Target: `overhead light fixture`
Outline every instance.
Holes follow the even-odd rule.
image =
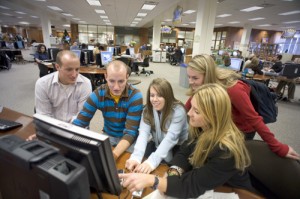
[[[196,24],[196,22],[190,22],[190,24]]]
[[[230,16],[232,16],[232,14],[222,14],[217,16],[218,18],[222,18]]]
[[[185,14],[191,14],[197,11],[193,10],[188,10],[182,13]]]
[[[110,20],[109,19],[105,19],[102,21],[106,22],[110,22]]]
[[[44,2],[47,0],[36,0],[34,1]]]
[[[227,23],[231,24],[236,24],[241,22],[239,21],[234,21],[230,22]]]
[[[37,16],[30,16],[33,18],[40,18]]]
[[[171,19],[166,19],[163,21],[170,22],[173,20]]]
[[[108,16],[103,15],[103,17],[101,14],[100,18],[104,19],[108,19]]]
[[[66,27],[70,27],[70,24],[65,24],[62,26]]]
[[[247,20],[254,21],[265,19],[266,18],[258,17],[256,18],[249,19]]]
[[[15,11],[15,13],[22,14],[26,14],[26,13],[19,11]]]
[[[251,7],[244,9],[243,9],[239,11],[245,12],[249,12],[261,9],[265,8],[264,7],[254,6],[252,7]]]
[[[95,9],[95,12],[99,14],[106,14],[105,11],[106,10]]]
[[[79,23],[88,23],[85,21],[79,21]]]
[[[113,25],[110,23],[106,23],[106,25]]]
[[[9,16],[13,16],[11,14],[7,13],[1,13],[4,15]]]
[[[130,24],[131,28],[132,27],[136,26],[136,24]]]
[[[62,15],[69,16],[74,16],[72,14],[66,13],[61,13]]]
[[[257,26],[263,27],[272,26],[269,24],[262,24],[260,25]]]
[[[135,21],[141,21],[143,19],[141,18],[134,18]]]
[[[22,24],[27,25],[31,23],[24,21],[22,21],[17,23]]]
[[[0,8],[4,9],[8,9],[7,10],[11,8],[9,8],[4,6],[0,6]]]
[[[145,5],[144,3],[141,9],[144,10],[153,10],[156,6],[156,4],[155,3],[151,4],[153,3],[149,4],[145,3]]]
[[[222,24],[215,24],[215,26],[220,26],[224,24]]]
[[[88,4],[92,6],[101,6],[101,4],[99,0],[87,0]]]
[[[74,20],[80,20],[80,18],[71,18]]]
[[[278,15],[291,15],[300,13],[300,10],[294,10],[296,11],[292,11],[283,13],[279,13]]]
[[[296,23],[300,23],[300,21],[290,21],[288,22],[282,22],[285,24],[291,24]]]
[[[148,14],[146,13],[139,13],[138,12],[137,17],[144,17]]]
[[[186,26],[190,24],[185,23],[183,24],[180,25]]]
[[[140,22],[134,21],[133,20],[132,24],[138,24]]]
[[[62,9],[58,8],[60,7],[52,6],[46,6],[49,8],[56,11],[62,11]]]

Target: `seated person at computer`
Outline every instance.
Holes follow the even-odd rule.
[[[70,51],[60,51],[57,55],[55,64],[57,71],[41,78],[37,80],[35,87],[35,111],[40,114],[49,116],[62,121],[67,122],[72,122],[72,120],[76,118],[77,115],[82,108],[84,103],[92,92],[92,89],[90,80],[79,73],[80,63],[79,59],[76,54]],[[35,137],[35,135],[28,138],[31,139]]]
[[[261,69],[261,66],[260,61],[257,57],[253,57],[251,60],[251,63],[246,66],[244,70],[251,69],[254,73],[255,74],[263,75],[263,73]]]
[[[73,43],[70,47],[70,50],[79,50],[79,47],[77,42],[76,41],[74,42]]]
[[[163,78],[156,78],[150,84],[147,93],[147,98],[145,107],[143,111],[142,117],[139,128],[139,134],[132,154],[126,162],[125,166],[128,170],[140,173],[149,173],[158,167],[161,161],[170,162],[181,144],[186,140],[188,136],[187,132],[188,126],[187,121],[187,117],[184,105],[174,97],[173,89],[169,82]],[[146,160],[142,162],[144,156]]]
[[[136,139],[138,135],[138,131],[143,105],[142,93],[138,89],[127,83],[128,77],[129,77],[128,70],[129,70],[128,66],[121,61],[116,60],[109,63],[107,67],[107,73],[105,74],[106,84],[103,84],[92,93],[85,103],[77,118],[73,122],[73,124],[83,127],[87,127],[97,110],[100,110],[104,119],[104,123],[103,132],[109,136],[111,145],[115,147],[113,151],[114,157],[116,159],[127,150],[127,151],[132,152],[133,148],[132,144]]]
[[[96,59],[96,54],[98,54],[102,52],[100,51],[104,51],[104,47],[99,44],[101,43],[96,43],[96,44],[93,50],[93,56],[95,61]]]
[[[273,60],[274,63],[272,67],[270,68],[273,70],[275,70],[273,71],[277,73],[281,72],[281,71],[283,68],[281,60],[282,59],[282,55],[278,55],[274,57]]]
[[[219,186],[226,184],[251,191],[255,191],[251,184],[247,168],[250,164],[250,159],[243,136],[232,120],[231,114],[231,102],[226,90],[217,84],[208,84],[200,87],[191,100],[192,107],[188,113],[190,129],[189,130],[189,140],[182,145],[179,151],[171,162],[171,166],[167,173],[168,177],[157,177],[154,175],[137,173],[119,174],[119,178],[123,179],[123,186],[132,192],[147,187],[153,187],[168,196],[179,198],[196,198],[201,195],[206,191],[214,189]]]
[[[34,55],[34,61],[37,63],[42,63],[44,59],[45,60],[49,60],[49,58],[46,46],[44,44],[40,44],[37,46],[37,50],[35,54]]]
[[[245,62],[243,66],[242,72],[243,70],[244,72],[245,67],[246,69],[247,67],[251,62],[251,60],[255,57],[257,57],[253,54],[250,54],[248,57],[248,58]]]
[[[208,83],[218,83],[227,90],[232,104],[232,117],[236,125],[244,135],[246,140],[252,140],[257,132],[260,136],[268,145],[271,151],[281,157],[285,157],[295,159],[300,159],[299,154],[291,147],[278,141],[263,120],[263,119],[255,110],[250,99],[250,94],[251,87],[244,82],[239,80],[242,76],[233,71],[225,69],[217,66],[211,56],[206,54],[203,54],[194,56],[187,66],[187,71],[190,88],[187,94],[192,95],[198,87]],[[192,97],[190,97],[185,105],[187,111],[191,109],[191,101]]]

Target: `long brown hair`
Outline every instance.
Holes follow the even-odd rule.
[[[178,104],[182,105],[184,108],[184,105],[178,100],[174,97],[174,95],[172,87],[168,81],[166,79],[162,78],[157,78],[153,80],[152,81],[149,86],[147,92],[147,96],[145,108],[143,113],[144,115],[144,122],[150,125],[152,127],[150,128],[155,128],[155,125],[153,113],[153,107],[150,101],[150,89],[151,87],[156,90],[157,93],[165,99],[165,104],[162,110],[162,116],[161,129],[163,132],[167,132],[167,129],[165,129],[167,121],[170,119],[173,113],[173,107]]]

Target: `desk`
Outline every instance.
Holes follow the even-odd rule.
[[[29,116],[23,114],[4,107],[2,112],[0,114],[0,118],[9,120],[16,121],[23,124],[23,126],[15,129],[9,130],[0,134],[1,135],[14,134],[24,139],[25,139],[30,135],[35,133],[36,132],[35,127],[33,123],[33,118]],[[221,192],[235,192],[239,195],[240,199],[263,199],[263,197],[254,194],[245,190],[224,186],[222,186],[217,188],[214,190]],[[117,163],[117,168],[120,169],[124,169],[126,160],[128,159],[130,155],[129,153],[124,153],[126,154],[121,155],[118,160]],[[161,165],[152,173],[159,176],[163,176],[165,172],[166,172],[168,168],[167,165]],[[118,196],[111,195],[106,193],[102,193],[103,199],[118,199]],[[152,192],[152,188],[145,188],[143,193],[143,197],[147,195]],[[123,189],[120,198],[125,198],[125,197],[128,193],[126,189]],[[95,193],[91,193],[91,199],[97,199],[97,195]],[[130,199],[131,198],[131,194],[129,194],[128,199]]]
[[[267,87],[270,81],[271,78],[272,80],[272,76],[269,76],[256,74],[252,77],[248,79],[252,79],[256,81],[259,81],[267,85]]]
[[[7,54],[7,55],[10,59],[11,61],[15,60],[15,56],[17,55],[21,55],[22,57],[22,53],[21,50],[17,49],[0,49],[0,51],[1,51]]]
[[[90,79],[92,84],[92,88],[93,90],[105,82],[104,74],[106,74],[106,69],[102,68],[99,68],[95,65],[91,65],[93,66],[81,66],[79,70],[79,73],[83,74],[85,76]]]

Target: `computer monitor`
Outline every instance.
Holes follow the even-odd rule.
[[[75,53],[80,60],[81,54],[81,50],[70,50]]]
[[[94,48],[94,46],[92,45],[88,45],[88,50],[93,50]]]
[[[134,53],[134,48],[129,48],[129,52],[130,56],[134,56],[135,52]]]
[[[58,149],[39,140],[26,141],[15,135],[0,136],[0,198],[7,199],[22,199],[26,198],[34,199],[49,198],[80,199],[90,198],[90,190],[88,176],[85,168],[81,165],[59,154]]]
[[[36,135],[41,140],[60,149],[60,152],[66,157],[84,166],[88,173],[89,181],[91,188],[95,189],[97,193],[106,192],[116,195],[120,195],[122,189],[118,175],[116,166],[108,136],[90,131],[90,130],[75,126],[69,123],[63,122],[47,116],[38,114],[33,115],[36,128]]]
[[[114,47],[107,47],[107,51],[111,52],[114,56]]]
[[[94,61],[93,55],[93,51],[91,50],[82,50],[81,53],[80,61],[82,65],[87,65],[92,64],[90,63]]]
[[[102,65],[107,65],[112,61],[113,55],[110,51],[101,51],[101,59]]]
[[[114,53],[115,57],[116,56],[121,54],[121,47],[119,46],[115,46]]]
[[[243,59],[237,58],[230,58],[231,60],[231,65],[227,68],[229,68],[236,71],[241,71],[242,69],[242,65]]]
[[[56,61],[56,57],[59,51],[62,51],[58,48],[48,48],[48,52],[49,60]]]
[[[282,72],[282,76],[284,76],[288,78],[293,78],[300,77],[300,64],[288,63],[286,64],[285,64]]]
[[[17,47],[19,49],[23,49],[24,47],[23,42],[21,41],[16,41]]]

